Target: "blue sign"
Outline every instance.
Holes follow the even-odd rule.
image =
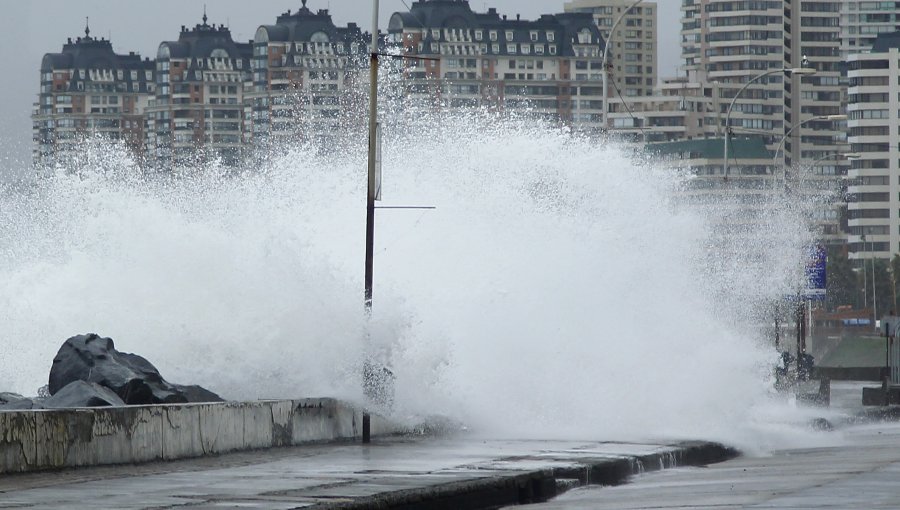
[[[826,292],[827,279],[826,275],[827,255],[827,249],[821,244],[810,248],[809,255],[806,266],[806,273],[807,283],[805,292],[805,296],[810,299],[824,299]]]

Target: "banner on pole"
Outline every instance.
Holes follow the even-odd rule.
[[[827,282],[827,250],[823,245],[818,244],[810,248],[806,266],[806,289],[804,294],[806,298],[819,300],[824,299],[826,294]]]

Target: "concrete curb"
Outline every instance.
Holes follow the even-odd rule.
[[[309,510],[454,510],[464,508],[468,510],[496,509],[501,507],[545,502],[574,487],[589,485],[620,485],[636,474],[682,466],[695,466],[721,462],[739,456],[739,451],[717,443],[699,442],[684,442],[657,453],[638,456],[603,457],[592,459],[581,459],[576,465],[527,471],[511,471],[507,474],[478,479],[386,493],[357,499],[351,502],[310,505]],[[571,461],[571,459],[541,456],[530,460],[554,461]]]
[[[165,461],[214,455],[230,452],[342,440],[353,440],[361,437],[362,412],[345,402],[327,398],[277,401],[238,402],[44,410],[0,411],[0,474],[21,473],[63,468]],[[398,433],[401,428],[373,414],[371,424],[373,436]]]

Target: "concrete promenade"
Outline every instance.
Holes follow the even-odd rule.
[[[568,441],[488,441],[471,438],[449,439],[392,439],[381,439],[368,446],[357,444],[313,445],[225,455],[165,463],[85,468],[53,472],[17,474],[0,477],[0,508],[132,509],[199,508],[285,509],[298,508],[373,508],[440,509],[493,508],[513,504],[546,501],[562,489],[587,483],[619,484],[636,472],[680,465],[696,465],[731,457],[734,452],[715,444],[701,443],[674,445]]]

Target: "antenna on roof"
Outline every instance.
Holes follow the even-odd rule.
[[[207,24],[208,16],[207,18],[206,8],[206,4],[204,4],[203,15],[202,19],[203,21],[204,26],[208,25]]]
[[[86,17],[85,33],[85,37],[88,38],[90,37],[89,18],[90,17]]]

